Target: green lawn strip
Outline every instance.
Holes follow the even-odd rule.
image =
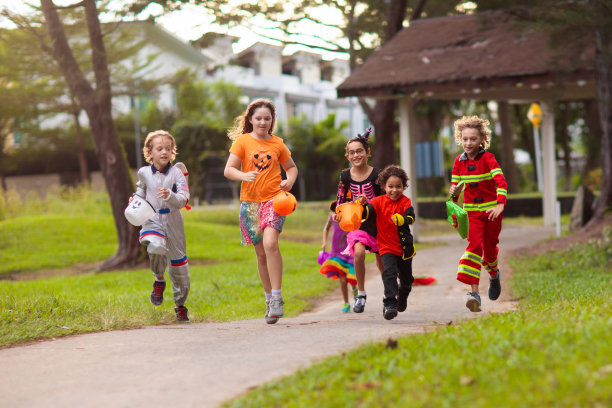
[[[587,406],[612,406],[612,343],[610,339],[612,327],[612,242],[609,231],[607,238],[596,243],[572,247],[562,252],[550,253],[532,259],[521,258],[513,262],[513,293],[522,299],[520,310],[503,314],[493,315],[436,330],[430,333],[399,338],[397,348],[387,348],[385,343],[369,344],[354,351],[330,358],[298,373],[260,387],[225,405],[229,407],[291,407],[316,406],[337,407],[353,406],[476,407],[490,407],[492,403],[507,407],[546,406],[564,407]]]
[[[110,257],[116,250],[116,237],[114,224],[111,217],[99,215],[46,215],[22,217],[0,221],[0,228],[2,232],[0,236],[0,274],[4,274],[14,272],[63,267],[79,263],[84,263],[100,261]]]
[[[167,288],[163,305],[159,307],[152,306],[148,300],[153,280],[151,270],[114,272],[18,282],[0,281],[0,345],[4,346],[33,340],[87,332],[135,327],[146,325],[175,323],[171,287]],[[227,321],[243,319],[262,318],[265,312],[264,296],[256,267],[255,257],[252,249],[242,248],[251,255],[249,260],[190,267],[191,289],[187,304],[192,322]],[[286,301],[285,312],[288,317],[294,316],[307,309],[315,298],[324,295],[337,286],[337,282],[326,279],[318,272],[315,256],[317,248],[301,244],[280,242],[285,264],[283,292]]]

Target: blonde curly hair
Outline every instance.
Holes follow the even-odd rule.
[[[156,130],[149,133],[148,134],[145,140],[143,148],[143,154],[145,159],[147,163],[152,164],[153,160],[151,156],[152,144],[154,139],[158,137],[166,137],[170,139],[172,143],[172,155],[169,162],[173,162],[176,158],[177,152],[176,142],[173,136],[168,132],[164,130]]]
[[[488,149],[490,145],[491,139],[490,135],[491,131],[489,127],[490,123],[487,119],[482,119],[477,116],[463,116],[462,118],[455,121],[454,124],[456,144],[461,145],[462,136],[461,131],[467,128],[477,129],[483,138],[482,146],[484,149]]]

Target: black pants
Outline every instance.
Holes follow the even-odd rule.
[[[414,279],[412,273],[412,258],[405,260],[400,256],[389,253],[381,254],[382,261],[384,265],[384,271],[382,277],[384,288],[384,295],[383,304],[386,306],[390,305],[397,306],[397,299],[398,295],[407,296],[410,292]],[[399,286],[398,284],[399,277]]]

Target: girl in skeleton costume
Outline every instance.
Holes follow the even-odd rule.
[[[368,164],[368,158],[372,155],[368,141],[371,129],[367,129],[364,135],[359,135],[350,139],[347,144],[345,156],[352,166],[341,173],[337,197],[337,205],[352,201],[360,196],[364,196],[369,204],[374,197],[382,195],[380,186],[376,183],[380,170]],[[376,217],[370,216],[362,224],[359,230],[349,232],[347,236],[348,246],[344,253],[354,255],[354,267],[357,283],[358,291],[353,309],[357,314],[364,311],[366,299],[365,282],[365,260],[366,252],[375,253],[377,266],[381,274],[384,269],[378,250],[378,245],[376,239]]]
[[[253,245],[256,252],[258,271],[266,297],[266,308],[265,321],[269,324],[275,324],[284,314],[281,288],[282,280],[283,264],[278,241],[286,217],[275,212],[272,203],[274,196],[282,190],[289,191],[297,179],[298,171],[289,151],[282,139],[273,134],[276,117],[275,106],[267,99],[257,99],[249,104],[244,114],[237,118],[235,126],[228,132],[228,137],[233,141],[223,175],[230,180],[241,181],[240,199],[241,203],[239,219],[243,245]],[[288,176],[284,181],[281,177],[281,165]]]
[[[167,264],[173,290],[176,317],[180,321],[189,321],[188,310],[185,306],[190,287],[190,281],[183,219],[180,209],[186,206],[190,196],[185,174],[186,168],[182,170],[172,164],[177,152],[176,143],[172,135],[161,129],[148,134],[144,143],[143,152],[146,161],[152,165],[139,168],[136,194],[147,199],[156,210],[156,214],[142,225],[140,236],[140,243],[146,245],[155,280],[150,298],[152,304],[161,306],[166,285],[164,276]]]

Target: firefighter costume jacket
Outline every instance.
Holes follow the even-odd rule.
[[[464,181],[464,192],[463,196],[464,208],[468,213],[469,220],[468,245],[465,252],[459,262],[457,279],[467,284],[478,284],[480,277],[480,272],[482,265],[491,276],[496,276],[498,269],[498,245],[501,226],[502,214],[494,220],[488,220],[487,210],[495,208],[499,203],[506,205],[507,199],[507,184],[502,171],[493,154],[481,148],[474,160],[468,159],[466,153],[459,155],[455,160],[452,172],[451,184],[455,185],[461,181]]]

